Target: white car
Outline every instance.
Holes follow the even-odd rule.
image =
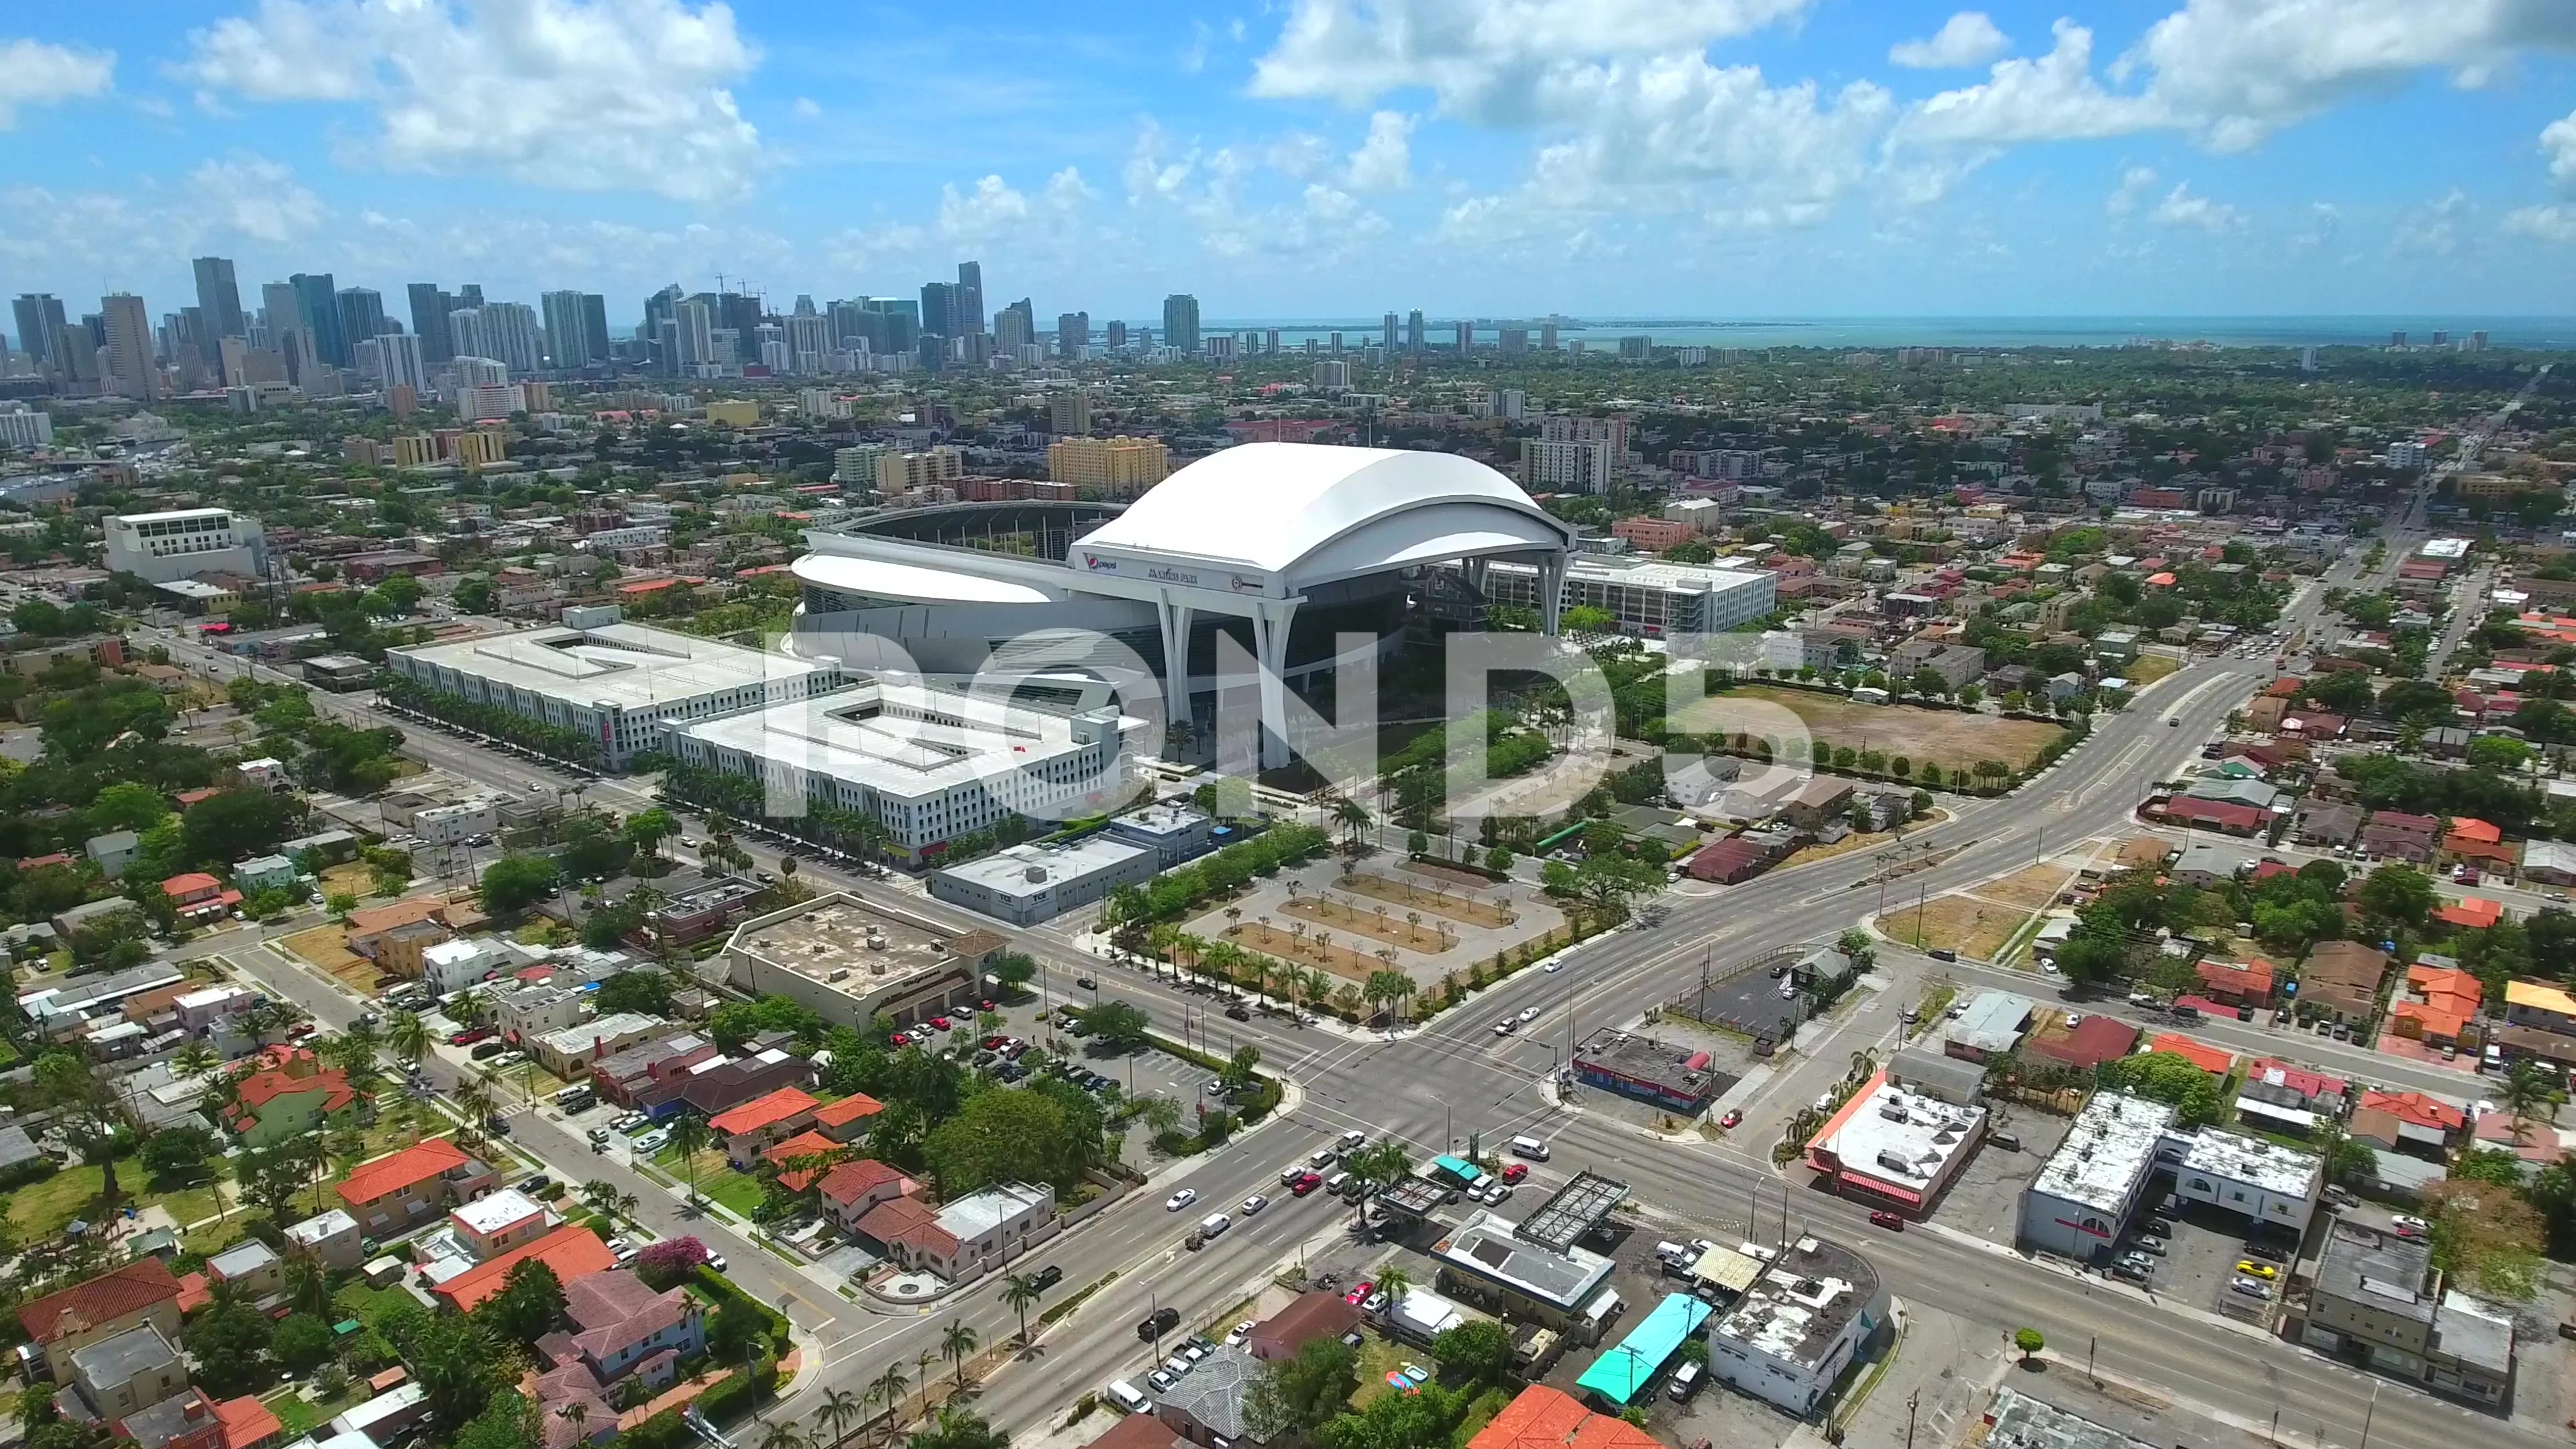
[[[1506,1037],[1514,1034],[1518,1028],[1518,1022],[1512,1018],[1506,1018],[1496,1022],[1492,1033],[1498,1037]]]
[[[1523,1010],[1519,1015],[1518,1020],[1523,1024],[1527,1024],[1537,1021],[1541,1014],[1541,1009],[1535,1005]]]
[[[1344,1133],[1338,1141],[1339,1149],[1346,1153],[1355,1151],[1367,1143],[1367,1134],[1359,1130],[1352,1130]]]
[[[1260,1193],[1249,1196],[1239,1205],[1238,1213],[1247,1218],[1259,1213],[1269,1205],[1269,1199]]]
[[[1281,1185],[1291,1185],[1306,1173],[1307,1169],[1301,1164],[1291,1164],[1282,1169],[1278,1175],[1278,1180]]]
[[[1182,1210],[1197,1201],[1199,1194],[1195,1188],[1184,1187],[1171,1194],[1166,1201],[1166,1210],[1174,1212]]]
[[[1543,971],[1548,974],[1553,974],[1563,969],[1565,962],[1561,959],[1552,958],[1543,965]]]
[[[657,1152],[669,1143],[670,1135],[667,1130],[657,1128],[634,1138],[631,1144],[631,1150],[638,1155],[648,1155]]]

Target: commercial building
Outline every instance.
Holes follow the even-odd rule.
[[[2294,1240],[2303,1235],[2321,1196],[2325,1168],[2321,1154],[2263,1139],[2208,1128],[2190,1137],[2175,1177],[2175,1192],[2185,1200],[2205,1203],[2232,1211],[2263,1225],[2279,1229]]]
[[[788,814],[796,801],[820,801],[874,819],[886,828],[886,846],[914,864],[933,858],[953,837],[990,828],[1012,815],[1062,819],[1097,812],[1122,794],[1126,745],[1150,726],[1109,706],[1068,713],[1005,697],[882,678],[847,689],[785,698],[763,708],[719,718],[674,717],[660,730],[660,746],[677,759],[721,772],[760,779]]]
[[[723,956],[729,983],[751,994],[783,994],[819,1012],[829,1022],[864,1028],[878,1015],[905,1027],[968,1005],[981,998],[981,967],[1006,944],[997,934],[981,931],[958,932],[847,894],[837,893],[744,922],[728,941]]]
[[[1767,1267],[1710,1331],[1709,1372],[1719,1381],[1801,1417],[1815,1410],[1862,1348],[1889,1317],[1891,1302],[1874,1269],[1857,1252],[1811,1234],[1800,1238]]]
[[[223,508],[211,507],[111,516],[104,521],[105,565],[111,572],[132,574],[156,585],[211,571],[260,578],[267,573],[265,538],[259,521]]]
[[[1133,497],[1163,481],[1171,473],[1169,447],[1157,439],[1120,436],[1111,438],[1063,437],[1050,444],[1047,454],[1050,481],[1078,487],[1096,488],[1112,498]]]
[[[2057,1150],[2025,1190],[2021,1200],[2018,1236],[2023,1244],[2071,1258],[2092,1259],[2107,1256],[2135,1218],[2161,1156],[2169,1166],[2181,1156],[2182,1146],[2166,1147],[2177,1116],[2172,1106],[2122,1093],[2098,1092],[2088,1101]]]
[[[1432,1246],[1431,1253],[1440,1262],[1438,1287],[1446,1293],[1504,1316],[1535,1320],[1587,1343],[1598,1342],[1602,1329],[1621,1310],[1620,1296],[1608,1284],[1614,1265],[1609,1258],[1577,1246],[1554,1251],[1519,1238],[1510,1222],[1487,1210],[1479,1210]]]
[[[1683,564],[1615,556],[1580,555],[1566,568],[1559,602],[1562,608],[1589,607],[1610,613],[1618,632],[1650,638],[1692,633],[1719,634],[1770,615],[1776,607],[1777,576],[1766,570]],[[1485,586],[1491,602],[1542,612],[1541,568],[1499,559],[1483,568]]]
[[[2446,1287],[2427,1238],[2406,1238],[2357,1214],[2333,1218],[2325,1232],[2298,1336],[2310,1347],[2368,1364],[2373,1368],[2488,1407],[2501,1406],[2511,1388],[2514,1348],[2511,1311]]]
[[[1988,1125],[1987,1108],[1946,1102],[1894,1083],[1883,1070],[1845,1103],[1808,1143],[1809,1165],[1829,1179],[1837,1192],[1910,1213],[1925,1212],[1982,1141]]]
[[[605,764],[620,768],[632,754],[659,744],[664,721],[691,722],[809,698],[834,688],[842,677],[835,667],[698,637],[611,621],[592,627],[564,627],[390,650],[385,661],[395,674],[432,689],[488,704],[599,741]]]
[[[1695,1115],[1737,1080],[1712,1068],[1709,1053],[1618,1030],[1604,1028],[1575,1052],[1571,1066],[1581,1082],[1677,1112]]]
[[[1094,834],[1072,842],[1014,846],[975,861],[934,871],[927,882],[931,896],[1015,925],[1033,925],[1101,899],[1121,886],[1149,881],[1163,866],[1155,851]]]

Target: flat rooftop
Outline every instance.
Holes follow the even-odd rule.
[[[1728,568],[1717,565],[1694,565],[1634,559],[1626,556],[1576,553],[1568,556],[1568,576],[1574,579],[1618,583],[1673,592],[1720,593],[1742,588],[1776,588],[1776,579],[1770,572],[1751,567]],[[1493,570],[1535,575],[1536,566],[1497,558],[1488,565]]]
[[[648,713],[697,697],[761,684],[837,673],[835,667],[710,639],[618,622],[589,629],[548,628],[393,650],[393,654],[548,698],[583,706],[600,705]]]
[[[738,929],[727,946],[728,955],[757,959],[763,965],[827,983],[856,997],[902,980],[945,970],[962,958],[980,954],[998,941],[985,931],[951,931],[872,904],[844,892],[816,899],[792,915],[752,922]]]
[[[2162,1449],[2157,1446],[2006,1388],[1999,1388],[1990,1405],[1991,1426],[1986,1439],[1987,1449]]]
[[[1523,1240],[1553,1251],[1563,1251],[1579,1242],[1630,1196],[1631,1185],[1586,1171],[1580,1172],[1519,1224],[1517,1233]]]
[[[2032,1191],[2116,1215],[2125,1205],[2150,1168],[2159,1145],[2172,1129],[2176,1114],[2173,1106],[2121,1093],[2097,1092],[2080,1114],[2059,1147],[2032,1182]]]
[[[2266,1140],[2213,1129],[2204,1129],[2193,1137],[2184,1161],[2187,1168],[2224,1176],[2281,1196],[2304,1197],[2319,1183],[2320,1155]]]
[[[1503,1284],[1532,1298],[1568,1312],[1578,1309],[1611,1276],[1612,1260],[1578,1247],[1556,1252],[1519,1240],[1514,1225],[1488,1210],[1480,1210],[1432,1247],[1433,1254],[1466,1275]]]
[[[995,1186],[945,1205],[937,1214],[937,1223],[961,1241],[970,1241],[1005,1224],[1015,1216],[1039,1206],[1048,1199],[1045,1190],[1024,1183],[1008,1183]]]
[[[2431,1243],[2424,1239],[2409,1240],[2345,1219],[2330,1218],[2327,1236],[2319,1251],[2315,1273],[2315,1292],[2367,1305],[2381,1312],[2424,1324],[2433,1321],[2437,1305],[2429,1287]]]
[[[1877,1296],[1879,1281],[1874,1269],[1854,1251],[1811,1234],[1798,1239],[1760,1275],[1711,1332],[1713,1336],[1730,1339],[1777,1360],[1811,1368],[1821,1363],[1839,1342],[1845,1329]]]
[[[1036,896],[1062,881],[1125,865],[1152,852],[1145,848],[1095,834],[1066,844],[1013,846],[977,860],[942,869],[952,879],[973,883],[1001,897]]]
[[[1726,1090],[1735,1080],[1711,1068],[1709,1053],[1625,1031],[1606,1029],[1595,1034],[1575,1053],[1574,1064],[1659,1088],[1675,1096],[1703,1102]]]
[[[1843,1170],[1897,1186],[1919,1199],[1945,1174],[1953,1160],[1977,1140],[1988,1113],[1984,1107],[1955,1105],[1883,1080],[1854,1109],[1844,1113],[1809,1145],[1833,1153]]]
[[[1077,754],[1095,741],[1113,740],[1146,724],[1105,708],[1075,716],[1005,699],[983,698],[914,683],[877,680],[802,700],[786,701],[748,712],[671,726],[670,732],[710,747],[781,764],[811,774],[862,785],[894,800],[922,800],[979,780],[988,781],[1007,798],[1007,777],[1022,773],[1044,781],[1049,765]]]
[[[515,1189],[503,1188],[454,1209],[455,1218],[473,1231],[487,1235],[541,1214],[543,1209],[534,1201]]]

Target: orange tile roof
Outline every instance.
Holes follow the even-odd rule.
[[[283,1422],[254,1395],[215,1403],[214,1408],[222,1429],[224,1449],[248,1449],[282,1437]]]
[[[863,1093],[854,1093],[850,1095],[822,1105],[816,1110],[816,1121],[819,1126],[829,1127],[840,1126],[879,1114],[883,1109],[883,1103]]]
[[[166,879],[161,883],[164,894],[174,899],[182,899],[195,892],[212,891],[220,888],[221,883],[214,875],[203,873],[183,873]]]
[[[179,1278],[180,1292],[176,1305],[183,1317],[193,1315],[195,1311],[211,1302],[211,1287],[206,1272],[198,1271],[183,1275]]]
[[[715,1133],[728,1136],[754,1131],[789,1120],[802,1113],[812,1111],[821,1104],[809,1093],[797,1087],[782,1087],[764,1096],[742,1104],[709,1120],[709,1127]]]
[[[431,1290],[461,1311],[469,1311],[504,1287],[506,1275],[518,1262],[534,1259],[545,1262],[562,1285],[615,1266],[615,1260],[604,1241],[588,1227],[567,1224],[540,1238],[479,1265]]]
[[[2468,929],[2480,929],[2495,925],[2502,919],[2502,906],[2498,901],[2475,897],[2465,897],[2459,901],[2446,904],[2432,913],[2434,919],[2450,925]]]
[[[29,1339],[43,1345],[178,1296],[181,1283],[160,1258],[144,1258],[20,1307],[19,1317]]]
[[[843,1204],[855,1202],[860,1196],[889,1181],[903,1182],[903,1173],[873,1158],[839,1163],[823,1177],[819,1190],[824,1197]]]
[[[2466,817],[2455,817],[2451,823],[2453,835],[2459,838],[2485,843],[2498,843],[2502,839],[2500,827],[2478,819]]]
[[[2151,1039],[2148,1045],[2149,1052],[2166,1052],[2182,1056],[2212,1075],[2223,1075],[2231,1069],[2234,1057],[2225,1050],[2179,1033],[2162,1033]]]
[[[2419,1092],[2390,1092],[2371,1089],[2363,1091],[2359,1103],[2359,1109],[2383,1111],[2415,1125],[2454,1130],[2466,1124],[2466,1115],[2461,1110]]]
[[[372,1202],[398,1190],[439,1175],[472,1159],[452,1142],[444,1138],[428,1140],[354,1169],[336,1188],[343,1201],[353,1206]]]
[[[1467,1449],[1665,1449],[1652,1435],[1616,1417],[1593,1413],[1572,1396],[1541,1384],[1525,1388],[1470,1440]]]

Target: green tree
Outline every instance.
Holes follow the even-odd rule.
[[[2225,1105],[2214,1078],[2187,1057],[2171,1052],[2148,1052],[2104,1063],[2096,1072],[2101,1085],[2109,1089],[2134,1091],[2137,1095],[2175,1106],[2184,1125],[2211,1125],[2223,1119]]]
[[[478,886],[478,900],[483,910],[493,916],[512,915],[542,900],[556,885],[558,874],[555,864],[540,855],[508,854],[486,867]]]
[[[1005,1275],[1003,1282],[1003,1302],[1016,1314],[1019,1325],[1019,1338],[1024,1347],[1030,1342],[1027,1321],[1027,1310],[1041,1301],[1042,1291],[1032,1274],[1013,1272]]]
[[[1254,1439],[1269,1442],[1294,1442],[1311,1436],[1314,1431],[1343,1411],[1357,1384],[1357,1353],[1350,1346],[1330,1337],[1308,1341],[1294,1356],[1270,1362],[1257,1373],[1246,1390],[1243,1406],[1244,1423]]]
[[[942,1407],[934,1423],[928,1428],[907,1437],[907,1449],[1010,1449],[1008,1436],[994,1429],[977,1413],[951,1405]]]
[[[497,1342],[531,1344],[553,1330],[565,1315],[566,1297],[553,1269],[540,1259],[527,1259],[510,1266],[501,1290],[476,1307],[475,1316]]]
[[[272,1336],[272,1323],[231,1282],[216,1283],[209,1302],[188,1323],[184,1337],[185,1347],[198,1366],[198,1381],[219,1393],[243,1393],[260,1380],[262,1361]]]
[[[659,844],[665,839],[678,833],[678,824],[667,811],[656,807],[637,812],[625,822],[625,833],[638,853],[650,857],[657,853]]]
[[[677,1015],[674,1000],[674,984],[671,976],[662,971],[648,968],[622,971],[602,982],[596,995],[596,1011],[602,1016],[630,1012],[669,1019]]]
[[[1121,1053],[1143,1048],[1149,1040],[1150,1018],[1144,1009],[1124,1001],[1107,1001],[1082,1011],[1080,1019],[1100,1047],[1107,1051]]]
[[[303,813],[295,795],[246,788],[225,791],[197,803],[183,814],[181,826],[182,847],[191,863],[221,868],[248,857],[267,853],[286,838]]]
[[[997,1088],[975,1093],[953,1117],[934,1128],[923,1143],[923,1158],[944,1199],[951,1201],[989,1186],[1016,1181],[1048,1182],[1063,1190],[1079,1179],[1087,1157],[1071,1139],[1062,1105],[1044,1094],[1025,1088]]]
[[[2026,1363],[2045,1348],[2045,1336],[2036,1328],[2024,1327],[2016,1330],[2014,1337],[2015,1347]]]
[[[121,781],[100,790],[83,813],[89,829],[93,834],[124,830],[141,831],[161,822],[170,812],[168,801],[158,789],[148,784],[134,781]]]
[[[291,1314],[276,1325],[268,1348],[283,1369],[301,1376],[310,1372],[331,1356],[333,1337],[329,1323],[310,1313],[299,1312]]]
[[[690,1197],[693,1202],[698,1199],[698,1157],[710,1142],[711,1133],[705,1118],[685,1109],[668,1124],[669,1142],[672,1149],[680,1154],[687,1167],[690,1184]]]
[[[209,1177],[205,1163],[222,1152],[222,1145],[208,1129],[183,1125],[161,1129],[146,1138],[141,1153],[142,1165],[154,1183],[177,1186],[195,1183]]]
[[[2431,879],[2422,872],[2403,865],[2384,865],[2375,870],[2364,880],[2357,896],[2358,903],[2372,915],[2400,924],[2421,926],[2440,902]]]
[[[1433,1341],[1432,1348],[1443,1373],[1465,1383],[1486,1387],[1504,1387],[1510,1381],[1515,1360],[1515,1346],[1510,1335],[1498,1321],[1481,1319],[1442,1331]]]

